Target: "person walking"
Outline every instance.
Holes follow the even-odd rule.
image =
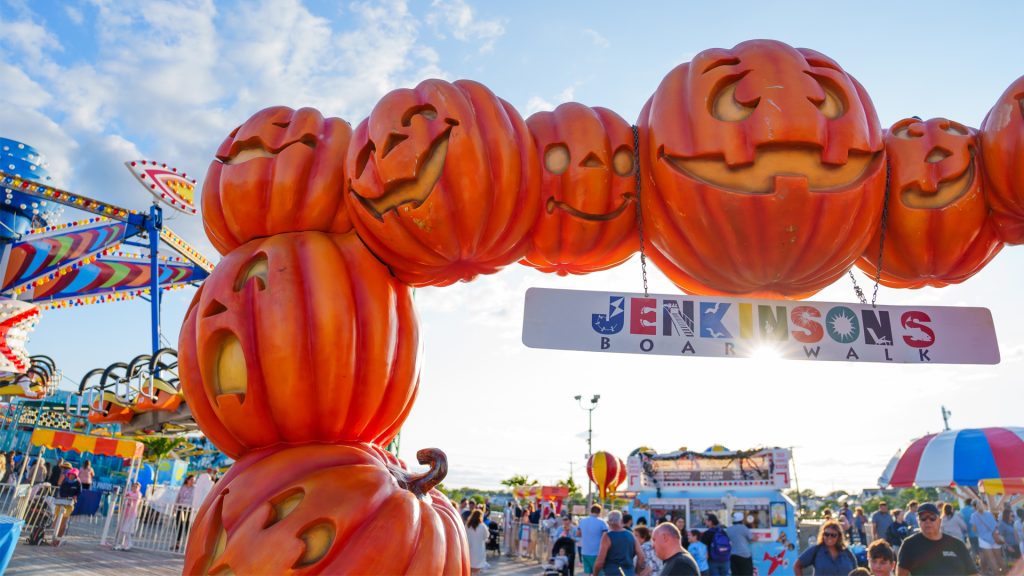
[[[182,547],[185,542],[191,521],[194,491],[194,476],[187,475],[182,486],[179,490],[176,499],[176,510],[175,519],[177,527],[177,534],[175,544],[173,548],[176,552]]]
[[[601,518],[602,507],[598,504],[593,504],[590,509],[590,515],[580,521],[579,526],[581,538],[581,552],[584,574],[590,575],[594,574],[594,567],[600,548],[602,537],[609,529],[607,522]]]
[[[889,511],[887,502],[881,501],[878,509],[871,517],[873,532],[872,540],[883,539],[887,539],[888,527],[892,524],[893,519]]]
[[[975,511],[971,518],[971,524],[977,535],[979,544],[978,548],[982,573],[986,576],[998,576],[1002,572],[1000,565],[1002,560],[1001,551],[1001,545],[997,541],[998,536],[996,534],[998,524],[994,516],[980,500],[975,503]]]
[[[959,514],[955,513],[951,504],[947,503],[943,505],[943,513],[941,525],[942,532],[951,536],[963,542],[967,542],[967,526],[964,520]]]
[[[933,503],[926,503],[917,508],[918,521],[921,528],[920,532],[908,536],[899,548],[897,560],[897,576],[969,576],[977,574],[977,569],[966,547],[963,542],[943,532],[941,527],[942,523],[938,508]]]
[[[919,504],[916,500],[913,500],[908,503],[908,510],[905,515],[904,520],[909,526],[912,531],[917,531],[920,529],[917,517],[917,515]]]
[[[705,524],[706,528],[701,537],[701,541],[708,548],[709,566],[709,575],[714,576],[729,576],[729,568],[731,556],[731,544],[727,533],[720,525],[717,515],[710,513],[705,516]]]
[[[975,501],[972,499],[968,499],[962,509],[960,513],[964,521],[968,528],[967,534],[971,547],[972,554],[980,561],[980,544],[972,521],[975,510],[974,505]]]
[[[847,542],[852,543],[854,538],[855,517],[853,511],[850,510],[848,501],[844,501],[841,505],[841,508],[839,512],[839,517],[846,520],[841,522],[846,531],[846,538]]]
[[[901,509],[897,509],[893,511],[893,522],[889,527],[886,534],[886,539],[897,552],[904,539],[912,533],[911,529],[909,525],[905,520]]]
[[[744,513],[738,511],[733,513],[733,523],[726,530],[731,545],[730,570],[732,576],[753,576],[754,571],[751,544],[753,540],[753,534],[749,527],[744,523]]]
[[[607,516],[608,531],[602,534],[598,555],[594,565],[594,574],[604,574],[604,576],[635,576],[637,571],[643,572],[645,565],[643,551],[639,543],[631,532],[624,528],[621,511],[613,510]]]
[[[95,471],[90,462],[92,461],[86,460],[82,462],[82,467],[79,472],[79,481],[81,482],[83,490],[91,490],[95,475]]]
[[[660,576],[699,576],[701,573],[693,557],[683,547],[681,543],[681,536],[676,526],[668,522],[663,522],[656,527],[652,535],[652,540],[655,553],[663,563],[661,569]]]
[[[853,525],[858,538],[858,542],[862,545],[867,546],[868,542],[866,535],[866,531],[868,520],[862,507],[858,506],[855,511]]]
[[[815,576],[846,576],[858,566],[855,556],[847,547],[840,523],[835,520],[829,520],[824,523],[819,531],[817,544],[810,547],[801,554],[793,566],[793,572],[795,576],[802,576],[804,568],[813,567]]]
[[[634,528],[633,533],[640,543],[647,569],[642,576],[659,576],[662,566],[662,562],[655,553],[652,538],[652,532],[647,526],[639,524]]]
[[[562,525],[552,532],[553,543],[551,556],[555,557],[559,555],[559,551],[564,550],[567,558],[567,568],[569,576],[574,576],[575,567],[579,537],[579,529],[573,525],[571,516],[566,515],[562,519]]]
[[[1013,523],[1014,515],[1010,507],[1005,507],[1002,511],[997,528],[1002,540],[1002,548],[1004,564],[1012,564],[1021,558],[1019,543]]]
[[[117,538],[115,542],[114,550],[121,550],[126,551],[131,549],[133,545],[132,540],[132,536],[135,530],[137,517],[141,502],[141,484],[138,482],[134,482],[122,501],[122,508],[121,517],[117,532]]]
[[[689,540],[688,551],[693,557],[701,574],[705,575],[709,574],[708,551],[707,547],[701,540],[701,532],[698,530],[691,530],[689,533]]]
[[[61,482],[57,492],[57,497],[54,501],[57,520],[57,524],[54,536],[54,545],[59,545],[61,540],[66,532],[68,524],[78,498],[82,490],[77,471],[73,467],[61,478]]]
[[[486,543],[490,533],[482,523],[483,516],[482,511],[478,509],[474,509],[469,515],[466,526],[466,531],[469,550],[471,574],[479,574],[486,564]]]
[[[877,539],[870,544],[867,548],[867,553],[869,562],[869,566],[872,576],[892,576],[896,566],[896,559],[895,554],[891,546],[883,539]]]

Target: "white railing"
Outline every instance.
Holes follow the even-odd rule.
[[[152,501],[144,500],[135,505],[124,505],[124,499],[118,495],[113,495],[117,506],[110,506],[111,513],[106,522],[100,544],[112,544],[116,548],[134,548],[183,554],[192,522],[195,518],[196,511],[190,507],[173,504],[164,504]]]

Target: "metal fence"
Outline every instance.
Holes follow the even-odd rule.
[[[76,515],[69,518],[64,536],[73,536],[79,539],[94,540],[100,545],[112,545],[118,548],[134,548],[183,554],[189,531],[196,512],[190,507],[173,504],[162,504],[145,500],[124,506],[119,488],[105,494],[97,513],[93,515]],[[43,540],[49,543],[54,541],[56,528],[68,510],[60,505],[56,487],[44,484],[0,484],[0,515],[14,516],[25,521],[21,536],[28,539],[37,527],[43,528]]]
[[[543,564],[549,559],[551,549],[554,543],[552,536],[552,528],[544,524],[531,524],[516,520],[502,532],[502,550],[506,555],[535,560]]]

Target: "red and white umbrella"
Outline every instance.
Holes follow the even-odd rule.
[[[890,485],[894,487],[943,487],[955,485],[975,487],[979,481],[988,479],[1024,477],[1024,427],[1002,427],[994,428],[952,430],[925,436],[914,441],[903,452],[892,459],[879,481],[880,486]]]

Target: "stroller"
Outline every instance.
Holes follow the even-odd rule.
[[[26,531],[28,534],[27,544],[32,545],[40,545],[46,543],[45,538],[46,530],[52,527],[54,522],[54,515],[51,506],[47,501],[47,497],[42,493],[38,493],[32,496],[27,507],[25,516],[26,526]]]
[[[568,576],[572,565],[575,561],[575,555],[576,541],[569,537],[563,536],[556,540],[552,547],[551,556],[548,563],[544,568],[543,576]],[[564,550],[565,555],[558,555]]]

